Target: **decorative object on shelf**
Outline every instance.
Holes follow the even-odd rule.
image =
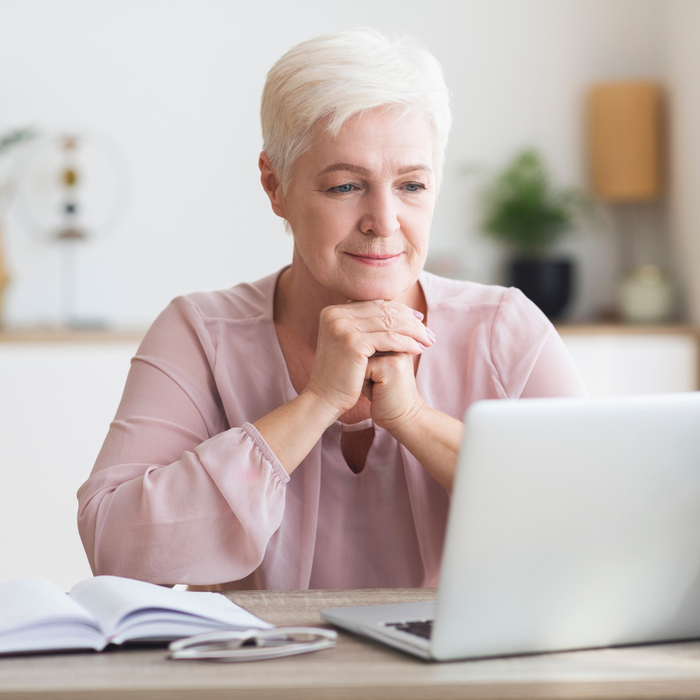
[[[634,202],[655,200],[660,196],[662,188],[661,173],[661,99],[659,86],[653,82],[643,81],[602,83],[591,88],[589,102],[589,138],[592,185],[595,194],[603,200],[611,202]]]
[[[11,197],[12,188],[12,184],[9,178],[7,179],[0,179],[0,328],[3,324],[4,296],[8,285],[11,279],[3,248],[3,241],[2,222]],[[33,129],[27,128],[15,130],[0,136],[0,158],[14,147],[26,142],[35,137],[36,133]]]
[[[620,310],[622,318],[625,322],[651,324],[661,323],[668,320],[673,310],[673,295],[671,285],[661,269],[653,265],[643,265],[628,272],[620,285]]]
[[[618,220],[619,233],[622,237],[620,252],[621,266],[618,301],[621,316],[632,323],[642,318],[662,322],[671,319],[674,305],[671,285],[655,260],[653,252],[660,242],[654,224],[656,203],[663,197],[662,96],[660,87],[656,82],[639,80],[604,83],[594,86],[590,91],[588,103],[588,139],[591,183],[594,194],[609,206]]]
[[[78,311],[78,248],[103,238],[116,227],[126,208],[128,178],[124,160],[119,150],[108,139],[91,131],[77,130],[50,134],[40,140],[27,155],[19,176],[17,208],[25,230],[42,243],[57,244],[60,251],[60,302],[62,325],[69,327],[100,327],[104,325],[100,320],[80,318]]]
[[[5,255],[3,250],[2,229],[0,227],[0,328],[2,327],[3,323],[4,298],[7,287],[9,285],[11,277],[10,276],[9,270],[5,261]]]
[[[560,318],[571,300],[573,284],[573,264],[571,260],[563,258],[551,259],[538,259],[516,258],[509,263],[509,284],[519,289],[541,309],[547,317],[553,320]]]
[[[571,298],[574,272],[572,260],[551,255],[551,248],[564,234],[572,229],[577,215],[585,210],[586,200],[578,191],[554,186],[542,160],[536,151],[528,150],[518,155],[506,169],[484,190],[482,228],[485,233],[504,244],[511,250],[508,265],[508,283],[521,289],[551,319],[559,318],[565,310]]]

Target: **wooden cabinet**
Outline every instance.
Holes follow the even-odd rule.
[[[139,334],[0,334],[0,513],[0,580],[34,576],[50,579],[66,590],[91,574],[77,530],[77,490],[89,474],[120,400],[130,361],[138,346]]]
[[[700,335],[697,330],[686,326],[648,327],[595,325],[589,326],[564,325],[557,328],[579,370],[591,396],[606,396],[690,391],[699,390],[699,379]]]

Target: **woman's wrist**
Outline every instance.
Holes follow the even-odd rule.
[[[295,398],[259,419],[253,424],[278,459],[287,473],[291,474],[310,452],[328,426],[332,424],[338,417],[336,410],[321,398],[304,391]]]
[[[410,441],[411,436],[418,434],[423,430],[430,419],[429,415],[432,410],[423,401],[418,395],[415,403],[401,416],[390,421],[375,422],[382,428],[388,432],[400,443],[406,445],[406,441]]]
[[[323,425],[323,431],[337,420],[344,412],[345,410],[339,409],[322,396],[315,392],[307,386],[298,396],[294,401],[298,409],[315,425]]]

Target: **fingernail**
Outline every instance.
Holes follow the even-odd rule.
[[[422,350],[427,349],[427,346],[421,343],[420,341],[416,341],[419,346],[420,346]]]
[[[413,315],[417,318],[422,321],[424,317],[424,315],[420,312],[416,310],[412,310]]]
[[[426,327],[426,331],[429,339],[430,339],[432,343],[436,343],[436,337],[433,331]]]

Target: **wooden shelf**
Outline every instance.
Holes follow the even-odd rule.
[[[19,329],[6,329],[0,330],[0,343],[111,343],[140,342],[146,330],[128,329],[117,330],[95,329],[86,330],[51,328],[31,328]]]
[[[612,323],[593,323],[571,324],[564,323],[555,325],[560,335],[689,335],[700,338],[700,327],[682,324],[654,325],[643,325]]]

